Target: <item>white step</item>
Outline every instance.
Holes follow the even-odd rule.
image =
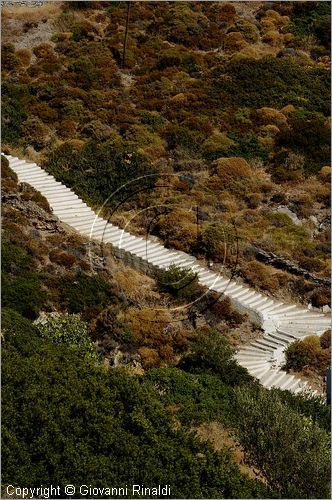
[[[253,347],[257,347],[261,349],[262,350],[272,353],[275,349],[269,346],[262,345],[261,343],[257,343],[257,341],[256,341],[251,344]]]
[[[261,379],[259,378],[269,371],[269,365],[267,365],[267,366],[256,369],[250,370],[250,371],[248,370],[250,374],[259,380]]]
[[[269,340],[262,338],[263,339],[258,339],[255,341],[255,345],[260,345],[264,347],[270,348],[274,350],[277,349],[279,344],[276,343],[271,340]]]
[[[238,352],[251,352],[255,353],[256,352],[263,353],[266,357],[266,359],[270,358],[271,354],[269,351],[263,350],[262,346],[253,346],[252,344],[248,344],[250,345],[246,345],[242,350]]]
[[[287,379],[284,380],[279,386],[280,389],[285,390],[289,390],[289,388],[294,382],[295,377],[293,375],[287,374],[288,375]]]

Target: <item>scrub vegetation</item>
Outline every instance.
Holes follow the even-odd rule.
[[[191,254],[271,296],[321,307],[329,304],[330,105],[329,88],[330,20],[329,2],[131,2],[125,61],[123,53],[127,2],[87,2],[61,2],[35,7],[5,5],[2,9],[2,148],[6,153],[37,162],[86,201],[120,226],[132,219],[126,229],[140,235],[147,232],[168,246]],[[85,239],[63,227],[54,216],[45,198],[26,184],[21,184],[2,156],[2,397],[3,498],[8,484],[31,488],[42,485],[89,484],[99,488],[129,484],[170,485],[171,498],[330,498],[330,408],[320,397],[263,388],[233,359],[237,345],[262,335],[246,316],[234,310],[228,298],[207,292],[200,310],[194,301],[202,291],[192,270],[172,267],[155,277],[143,275],[114,258],[111,248]],[[311,337],[288,346],[285,368],[305,374],[308,369],[323,377],[330,353],[330,332],[318,339]],[[214,429],[205,440],[203,429]]]

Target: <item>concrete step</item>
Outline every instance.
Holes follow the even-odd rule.
[[[251,352],[256,353],[254,352],[264,353],[267,359],[271,356],[271,353],[268,351],[264,350],[262,346],[254,346],[251,344],[249,344],[245,346],[238,352]]]
[[[241,353],[236,356],[236,360],[241,364],[243,362],[254,360],[266,360],[268,359],[266,355],[263,353],[261,354],[252,352],[248,352],[246,353]]]
[[[262,376],[270,370],[270,365],[266,365],[266,366],[249,370],[248,370],[251,375],[259,380],[260,380],[261,375]]]
[[[266,365],[270,368],[270,364],[268,363],[264,360],[250,360],[242,362],[242,366],[248,369],[260,368]]]
[[[286,346],[295,341],[296,339],[297,338],[292,335],[288,335],[275,331],[277,332],[273,332],[269,333],[269,336],[273,339],[275,339],[280,343]]]
[[[267,388],[269,389],[273,387],[280,388],[284,386],[284,385],[292,382],[292,379],[290,375],[289,375],[285,372],[281,370],[280,369],[280,374],[279,378],[274,380]],[[291,378],[291,381],[289,381],[289,378]]]
[[[251,345],[254,347],[260,348],[261,350],[266,351],[271,353],[276,349],[271,347],[272,346],[265,345],[260,342],[254,341]]]
[[[265,387],[269,387],[271,383],[272,383],[280,378],[280,370],[270,368],[270,369],[267,373],[260,377],[260,383]]]
[[[241,301],[244,297],[244,299],[248,299],[253,297],[256,296],[256,293],[247,288],[240,290],[241,291],[231,293],[232,298]]]
[[[295,377],[292,375],[286,374],[289,376],[284,381],[280,382],[279,388],[283,390],[289,390],[289,388],[294,382]]]
[[[267,297],[259,296],[256,298],[257,297],[250,298],[242,302],[246,304],[246,306],[247,306],[257,310],[258,308],[259,307],[267,303],[269,299]]]
[[[91,214],[94,218],[95,216],[94,212],[89,208],[90,207],[84,206],[75,207],[70,207],[68,203],[67,204],[63,204],[59,206],[55,205],[52,206],[53,210],[60,214],[67,215],[74,215],[78,214],[86,216],[86,214]]]
[[[255,345],[260,345],[264,347],[270,348],[274,350],[278,348],[280,344],[279,344],[268,339],[262,338],[263,339],[258,339],[255,341]]]

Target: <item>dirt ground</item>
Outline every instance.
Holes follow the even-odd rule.
[[[51,43],[50,38],[54,33],[53,22],[60,12],[62,7],[63,2],[50,1],[42,3],[44,5],[35,5],[31,1],[31,5],[25,4],[25,5],[3,2],[1,10],[2,43],[13,43],[16,48],[26,48],[31,49],[35,46],[45,42]]]

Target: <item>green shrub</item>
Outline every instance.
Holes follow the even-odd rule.
[[[293,113],[289,118],[289,126],[281,130],[277,137],[277,144],[281,147],[290,150],[297,155],[302,155],[304,159],[303,166],[304,171],[308,174],[317,174],[323,166],[328,165],[330,161],[330,128],[324,116],[312,113]],[[291,166],[293,161],[288,161],[288,167],[291,171],[298,170]]]
[[[82,318],[88,320],[95,316],[108,305],[112,303],[116,303],[118,299],[113,286],[107,281],[100,276],[90,276],[80,272],[78,275],[71,275],[61,278],[58,285],[60,292],[60,303],[71,313],[82,313]]]
[[[191,271],[190,269],[180,268],[173,264],[166,270],[162,271],[158,277],[158,281],[161,291],[169,293],[178,299],[187,300],[193,300],[200,292],[200,288],[198,284],[198,279],[197,274]]]
[[[91,358],[96,358],[96,353],[88,333],[88,325],[77,316],[71,315],[60,315],[48,314],[39,319],[36,326],[42,337],[56,344],[66,344],[75,349],[77,352],[82,354]]]
[[[328,117],[330,111],[329,88],[329,81],[326,70],[310,67],[290,58],[274,58],[269,57],[261,59],[243,59],[239,61],[233,60],[224,69],[216,71],[216,78],[212,83],[212,97],[215,91],[225,104],[259,109],[266,106],[280,109],[289,104],[303,107],[308,110],[320,112]],[[262,91],[262,74],[264,74],[264,91]],[[227,75],[232,78],[222,78]]]
[[[9,161],[5,157],[1,155],[1,178],[4,179],[10,179],[14,181],[17,185],[18,179],[17,175],[9,166]]]
[[[40,275],[32,270],[33,266],[33,261],[26,251],[11,242],[5,233],[2,238],[1,246],[2,250],[2,302],[3,306],[14,309],[24,316],[31,318],[37,317],[40,308],[46,299],[46,294],[41,287],[42,284]]]
[[[232,424],[244,450],[247,462],[260,470],[270,487],[277,491],[281,498],[329,498],[330,466],[330,440],[328,432],[319,427],[311,418],[300,414],[283,402],[276,391],[267,391],[262,388],[256,389],[242,387],[235,390],[235,394],[232,417]],[[310,475],[306,474],[310,468]]]
[[[226,384],[232,386],[250,383],[254,380],[245,368],[239,366],[233,357],[235,353],[235,349],[230,346],[225,338],[218,332],[213,330],[208,332],[199,332],[194,338],[191,343],[191,352],[181,362],[180,367],[186,371],[197,373],[212,374],[216,375]]]
[[[69,478],[76,488],[83,484],[97,484],[102,488],[130,483],[150,485],[169,484],[172,498],[218,498],[224,496],[228,498],[270,498],[269,492],[260,481],[249,479],[241,473],[227,448],[215,453],[210,445],[201,442],[185,429],[174,425],[173,416],[164,406],[157,383],[127,373],[122,369],[114,369],[109,373],[65,345],[51,343],[30,331],[29,339],[21,325],[16,331],[15,344],[5,341],[2,356],[2,371],[3,375],[2,394],[2,456],[3,460],[2,477],[4,484],[24,484],[26,488],[40,486],[40,480],[45,484],[61,484]],[[228,393],[223,387],[217,394]],[[204,397],[204,386],[199,393]]]
[[[65,143],[51,152],[45,165],[46,169],[62,182],[72,189],[88,203],[95,205],[100,205],[107,201],[109,207],[116,207],[118,203],[133,196],[135,201],[137,197],[133,195],[138,191],[146,188],[147,192],[154,186],[157,176],[144,155],[128,147],[124,147],[122,143],[111,139],[104,143],[100,144],[92,140],[85,144],[78,151],[71,143]]]

